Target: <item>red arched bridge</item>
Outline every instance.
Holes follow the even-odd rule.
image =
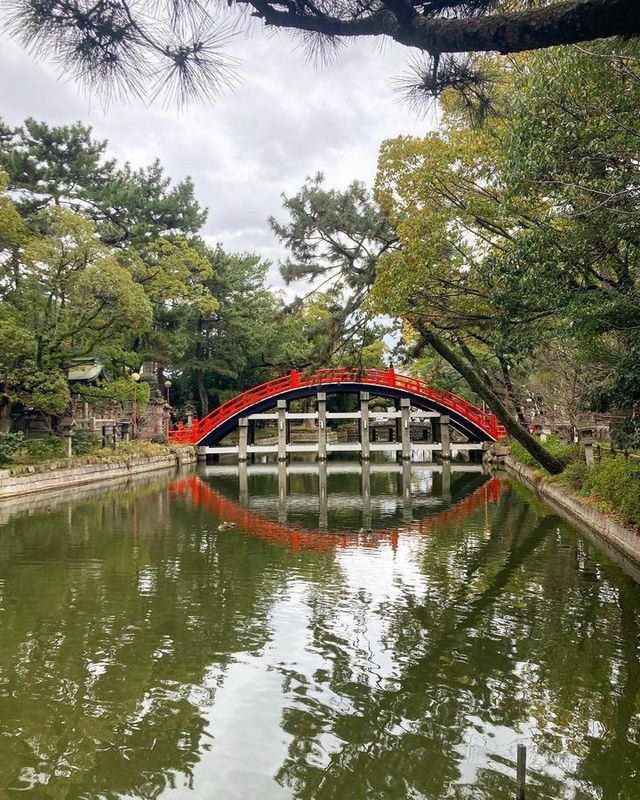
[[[169,433],[170,442],[177,444],[189,444],[213,447],[235,428],[240,428],[241,435],[248,420],[269,419],[279,422],[280,429],[285,429],[284,420],[313,417],[318,420],[319,436],[318,451],[322,459],[326,454],[326,419],[356,417],[360,420],[362,456],[369,457],[369,420],[375,420],[376,414],[368,410],[369,395],[388,398],[396,403],[397,412],[390,414],[396,417],[400,442],[396,448],[406,459],[408,447],[413,446],[409,439],[412,415],[439,417],[447,431],[449,424],[473,444],[494,441],[507,434],[494,415],[486,412],[451,392],[433,389],[421,380],[396,373],[392,367],[386,370],[324,369],[305,374],[294,370],[287,375],[259,385],[227,401],[200,420],[196,419],[188,427],[181,423]],[[326,395],[336,393],[359,394],[361,399],[360,411],[354,415],[326,412]],[[318,400],[318,411],[313,414],[288,414],[288,401],[316,395]],[[284,445],[275,445],[273,450],[280,458],[291,452],[303,449],[284,441]],[[261,413],[277,405],[278,414]],[[411,408],[420,410],[412,413]]]

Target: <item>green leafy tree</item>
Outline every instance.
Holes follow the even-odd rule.
[[[281,265],[281,274],[288,284],[294,281],[308,281],[319,282],[317,288],[331,285],[331,292],[347,302],[346,314],[353,313],[363,303],[367,286],[373,282],[378,258],[397,243],[397,235],[376,201],[362,182],[353,182],[344,192],[324,188],[324,175],[319,174],[308,179],[298,193],[290,197],[283,195],[283,208],[290,218],[287,222],[279,222],[272,216],[270,223],[274,233],[291,254]]]
[[[539,341],[541,322],[553,313],[553,308],[539,302],[531,292],[524,295],[486,267],[500,262],[518,235],[526,236],[535,211],[528,199],[507,193],[499,167],[501,159],[497,140],[492,131],[479,131],[455,124],[439,134],[431,134],[423,140],[401,138],[382,145],[376,189],[379,199],[396,225],[401,247],[382,256],[369,302],[373,311],[406,318],[418,332],[422,343],[430,347],[461,376],[477,396],[487,403],[507,428],[550,472],[560,472],[563,467],[523,426],[522,412],[513,402],[513,389],[510,373],[511,366],[530,353]]]
[[[35,217],[39,230],[33,231],[19,224],[13,203],[5,195],[0,206],[1,253],[0,284],[3,288],[0,324],[4,345],[0,359],[0,383],[5,407],[15,403],[49,414],[61,414],[70,398],[64,370],[69,358],[96,352],[106,339],[112,347],[125,348],[136,331],[142,332],[152,324],[152,309],[142,287],[133,280],[130,272],[119,264],[115,256],[97,238],[94,224],[84,216],[58,206],[47,207]]]
[[[515,77],[510,99],[512,114],[504,141],[506,148],[506,178],[515,191],[547,198],[550,208],[544,225],[539,227],[529,245],[541,264],[554,262],[557,268],[547,277],[540,268],[535,273],[538,285],[547,298],[562,292],[568,295],[564,339],[577,350],[582,361],[591,367],[591,407],[598,411],[623,410],[627,420],[616,433],[621,445],[640,445],[640,335],[640,293],[638,200],[640,179],[636,130],[640,124],[640,81],[636,67],[640,53],[636,40],[621,44],[599,43],[587,49],[569,48],[557,54],[539,54],[529,59]]]
[[[15,130],[4,127],[0,142],[0,164],[6,171],[6,186],[12,195],[1,197],[0,242],[7,257],[2,267],[6,277],[0,284],[0,297],[11,297],[12,305],[31,303],[38,315],[43,303],[48,316],[69,308],[67,286],[60,286],[61,302],[48,302],[51,287],[33,277],[37,261],[50,265],[63,257],[60,253],[34,251],[55,245],[56,237],[48,236],[56,218],[75,229],[69,232],[85,249],[77,248],[67,264],[59,266],[59,282],[73,281],[76,302],[87,308],[87,315],[78,314],[74,337],[85,336],[82,344],[75,340],[71,349],[74,353],[83,350],[102,357],[120,374],[125,366],[136,367],[146,358],[174,368],[185,347],[180,318],[188,307],[211,311],[219,304],[203,285],[213,272],[196,235],[207,216],[196,200],[190,178],[173,185],[158,162],[145,169],[136,170],[106,158],[106,142],[93,139],[91,129],[81,123],[56,128],[31,119]],[[98,314],[115,312],[115,303],[129,299],[152,307],[154,324],[131,325],[125,335],[109,335],[101,320],[92,316],[96,310],[89,297],[94,290],[100,292],[102,308]],[[69,349],[69,329],[55,323],[64,346],[56,345],[60,351]],[[31,267],[25,274],[20,254],[27,239]],[[82,257],[91,269],[76,279]],[[124,290],[119,299],[107,297],[110,287]],[[49,331],[45,325],[40,341],[49,341]],[[91,326],[102,334],[87,339]],[[57,241],[65,243],[61,232]]]
[[[201,416],[208,413],[210,405],[262,380],[268,367],[268,354],[276,337],[272,325],[280,307],[278,300],[265,286],[265,278],[269,263],[252,254],[229,255],[218,245],[215,249],[204,248],[203,257],[208,265],[208,273],[202,283],[203,296],[209,298],[214,302],[188,303],[175,321],[178,347],[175,363],[181,374],[176,388],[178,398],[187,401],[197,397]]]
[[[382,258],[372,298],[374,308],[407,315],[424,339],[451,363],[492,407],[517,439],[518,433],[500,408],[500,400],[469,341],[478,343],[497,360],[509,395],[512,370],[532,370],[544,352],[554,346],[592,366],[593,406],[603,411],[615,406],[628,409],[628,427],[633,428],[637,405],[638,300],[637,145],[635,138],[639,82],[632,66],[638,58],[636,42],[619,45],[601,44],[587,52],[576,48],[521,58],[502,78],[494,97],[497,115],[487,119],[481,130],[473,126],[454,103],[442,132],[420,140],[402,138],[383,145],[377,184],[378,197],[396,223],[402,247]]]
[[[377,263],[381,256],[397,247],[398,237],[387,215],[363,184],[355,181],[344,191],[325,189],[323,174],[308,179],[300,191],[291,197],[283,196],[283,208],[290,218],[282,223],[271,217],[271,228],[291,255],[280,265],[281,273],[287,283],[306,282],[314,286],[308,298],[298,298],[291,306],[291,325],[301,324],[303,328],[313,319],[313,325],[320,326],[311,336],[316,342],[313,353],[299,354],[296,359],[306,365],[315,367],[348,362],[348,367],[362,362],[363,348],[372,346],[375,338],[383,336],[383,327],[377,326],[372,332],[370,323],[362,309],[368,291],[375,279]],[[303,343],[307,337],[302,331],[299,340]],[[379,362],[383,349],[381,344],[376,346],[380,353]]]
[[[128,163],[119,168],[115,161],[106,157],[107,141],[93,139],[91,127],[79,122],[65,126],[51,126],[30,118],[23,125],[0,136],[0,168],[9,175],[9,185],[12,190],[19,190],[18,208],[24,216],[53,204],[81,212],[94,220],[103,243],[122,247],[129,244],[144,246],[150,239],[169,234],[187,236],[195,235],[205,222],[206,214],[196,200],[192,181],[188,178],[174,185],[166,175],[158,160],[146,168],[135,170]]]
[[[18,206],[24,215],[51,204],[64,205],[79,210],[87,210],[92,195],[112,177],[115,169],[115,161],[105,159],[106,141],[93,140],[90,127],[78,122],[71,125],[53,127],[29,117],[22,126],[7,130],[7,135],[0,139],[0,168],[8,173],[11,189],[21,191]]]

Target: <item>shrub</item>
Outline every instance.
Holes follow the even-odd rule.
[[[561,461],[566,464],[576,460],[580,457],[580,448],[573,444],[565,442],[555,435],[551,434],[545,437],[541,443],[550,453]],[[539,466],[537,461],[530,455],[520,443],[511,438],[510,443],[510,451],[512,456],[519,462],[528,466]]]
[[[640,463],[634,460],[627,460],[621,457],[605,458],[592,466],[588,473],[584,487],[585,491],[603,502],[618,513],[624,521],[636,525],[640,525]]]
[[[16,432],[14,433],[0,433],[0,464],[11,462],[21,448],[23,443],[23,432]]]
[[[567,465],[557,480],[572,491],[577,492],[583,490],[591,472],[585,461],[576,461]]]
[[[53,435],[48,435],[42,438],[26,440],[24,444],[24,450],[28,459],[34,461],[42,461],[50,459],[61,458],[65,456],[65,448],[63,438]]]
[[[72,450],[75,455],[88,455],[101,446],[102,440],[101,436],[97,433],[84,429],[78,429],[74,431],[72,439]]]
[[[96,451],[95,456],[102,461],[112,462],[132,457],[151,457],[168,453],[167,447],[147,441],[139,440],[120,442],[115,450],[111,448],[103,448]]]

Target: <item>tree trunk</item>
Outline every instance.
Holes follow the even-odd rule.
[[[480,375],[481,375],[490,389],[495,390],[496,388],[494,379],[471,350],[462,339],[458,340],[456,336],[456,341],[462,353],[467,359],[472,368]]]
[[[0,433],[6,433],[10,432],[11,428],[10,404],[6,402],[2,402],[0,405]]]
[[[509,373],[508,365],[503,358],[499,357],[499,361],[503,377],[506,394],[516,411],[516,414],[520,425],[526,428],[527,424],[522,406],[517,401]]]
[[[533,436],[511,415],[498,397],[475,372],[462,359],[446,342],[419,322],[414,320],[413,324],[427,343],[461,375],[472,389],[484,400],[500,421],[506,428],[509,434],[521,444],[539,464],[552,474],[560,474],[564,468],[564,464],[545,449],[537,438]]]
[[[204,371],[201,369],[197,369],[196,372],[197,384],[199,396],[201,413],[200,416],[201,419],[209,413],[209,407],[208,396],[204,381]]]

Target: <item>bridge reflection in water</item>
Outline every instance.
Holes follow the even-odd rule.
[[[297,548],[323,549],[330,547],[374,546],[389,541],[394,548],[402,529],[425,533],[440,525],[460,520],[484,507],[487,517],[489,503],[497,503],[500,492],[500,481],[486,474],[480,466],[466,464],[421,465],[384,463],[340,463],[280,464],[240,464],[205,467],[195,476],[174,481],[169,488],[171,493],[188,497],[192,503],[206,509],[219,521],[230,523],[249,534]],[[261,491],[252,491],[256,480],[262,483]],[[296,490],[295,482],[303,479],[303,485]],[[372,479],[380,479],[372,492]]]

